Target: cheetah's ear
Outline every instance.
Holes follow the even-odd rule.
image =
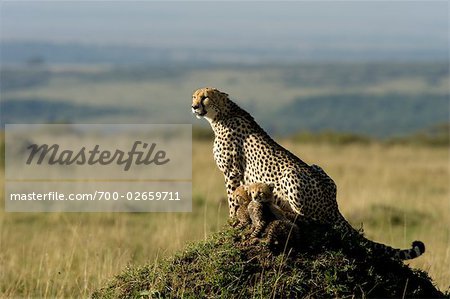
[[[275,184],[274,183],[270,183],[269,186],[270,191],[272,192],[274,190],[275,186]]]

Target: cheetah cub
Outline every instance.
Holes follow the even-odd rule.
[[[286,242],[295,243],[299,238],[299,228],[295,223],[287,218],[285,214],[274,202],[275,202],[273,194],[274,184],[255,183],[248,186],[248,192],[251,198],[251,201],[248,205],[248,213],[251,219],[253,227],[253,231],[250,237],[257,238],[264,231],[266,231],[267,241],[269,244],[280,245],[286,244]]]
[[[273,193],[273,185],[269,185],[262,183],[256,183],[249,185],[240,185],[233,193],[233,201],[237,204],[237,208],[234,220],[231,225],[240,229],[252,225],[252,231],[251,236],[254,240],[263,233],[267,236],[267,243],[273,245],[283,245],[287,242],[296,242],[299,238],[299,230],[294,220],[292,220],[288,211],[281,210],[274,202]]]
[[[297,224],[287,220],[276,220],[268,224],[267,231],[267,243],[274,246],[276,248],[280,249],[284,249],[284,246],[295,247],[296,244],[299,244],[300,236],[300,232]]]
[[[280,209],[274,204],[273,192],[274,184],[254,183],[247,186],[247,191],[251,199],[247,209],[252,223],[253,231],[250,237],[259,237],[262,232],[267,228],[268,223],[279,219],[284,220],[286,219],[284,215]]]
[[[240,229],[252,224],[250,216],[248,212],[248,206],[251,200],[251,198],[247,190],[249,186],[241,185],[234,191],[232,195],[233,199],[237,204],[237,208],[236,212],[235,219],[233,219],[232,226]]]

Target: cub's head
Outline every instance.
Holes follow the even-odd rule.
[[[260,203],[268,202],[272,202],[273,200],[273,196],[274,184],[256,183],[254,183],[248,186],[248,193],[249,193],[252,200],[256,202],[262,202]]]
[[[210,122],[215,120],[217,115],[224,112],[224,109],[228,100],[228,95],[214,88],[207,87],[196,90],[193,94],[192,99],[192,111],[196,116],[198,118],[204,117]]]
[[[246,209],[251,199],[247,190],[247,186],[245,185],[241,185],[233,192],[232,197],[232,201],[229,212],[229,217],[234,218],[237,212],[240,208]]]
[[[251,198],[247,190],[248,187],[245,185],[241,185],[232,193],[233,201],[239,205],[240,206],[248,204],[251,200]]]

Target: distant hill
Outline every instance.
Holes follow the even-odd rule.
[[[62,100],[52,101],[36,98],[30,98],[28,99],[2,99],[0,114],[2,127],[7,123],[26,123],[30,124],[35,123],[76,123],[81,121],[87,121],[107,115],[132,114],[140,113],[132,109],[120,109],[116,107],[104,107],[98,106],[77,104]]]
[[[206,126],[207,122],[196,120],[190,112],[190,98],[193,90],[202,86],[214,86],[228,93],[233,100],[253,115],[259,124],[271,134],[284,136],[302,132],[325,132],[348,133],[384,138],[405,137],[436,125],[449,123],[449,67],[445,62],[397,62],[325,63],[272,64],[248,66],[244,65],[173,64],[163,65],[118,65],[114,66],[96,65],[47,65],[45,60],[35,57],[26,64],[1,67],[1,124],[66,121],[80,123],[112,122],[117,123],[192,123]]]
[[[440,95],[424,94],[420,95],[390,94],[382,95],[341,94],[335,95],[304,98],[299,98],[279,110],[280,117],[277,123],[277,127],[288,133],[292,133],[302,130],[317,132],[331,129],[337,131],[356,133],[379,137],[391,137],[397,135],[407,135],[438,123],[446,123],[449,119],[449,100],[447,95]]]
[[[25,41],[1,41],[0,46],[0,57],[3,65],[19,64],[35,60],[41,60],[51,64],[102,64],[125,65],[129,64],[140,65],[145,64],[154,65],[183,64],[192,65],[205,64],[214,65],[228,63],[252,65],[271,62],[291,63],[301,61],[305,62],[310,61],[314,62],[327,61],[383,61],[387,60],[402,61],[433,61],[444,60],[448,58],[448,50],[436,48],[427,49],[403,48],[384,50],[377,49],[362,51],[358,48],[343,48],[330,46],[319,48],[310,48],[300,49],[296,47],[290,48],[281,48],[241,47],[237,48],[231,47],[225,48],[221,47],[189,48],[153,46],[97,45],[78,43],[60,43]]]
[[[159,64],[166,63],[170,57],[170,53],[164,48],[141,47],[123,46],[107,46],[89,45],[78,43],[59,43],[37,42],[3,42],[0,44],[1,50],[1,59],[3,64],[22,64],[38,58],[47,63],[56,64],[135,64],[146,63]]]

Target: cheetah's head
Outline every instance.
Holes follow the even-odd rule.
[[[192,99],[192,111],[196,116],[198,118],[204,117],[211,122],[215,120],[218,114],[220,114],[225,106],[228,99],[228,95],[214,88],[207,87],[196,90],[193,94]]]
[[[255,183],[248,186],[248,191],[253,201],[262,203],[265,202],[269,202],[273,201],[273,196],[274,184],[256,183]]]

